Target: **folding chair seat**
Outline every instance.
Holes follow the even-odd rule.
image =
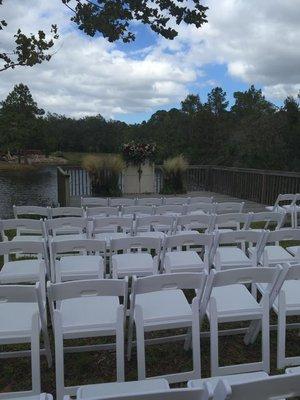
[[[175,224],[174,232],[184,234],[199,233],[200,230],[206,233],[212,232],[214,223],[215,216],[206,214],[198,215],[186,215],[177,217]]]
[[[40,281],[44,286],[46,271],[48,276],[50,276],[50,272],[48,269],[48,262],[45,261],[46,257],[44,244],[42,242],[16,241],[6,241],[0,243],[0,255],[4,256],[4,263],[0,272],[0,283],[34,283]],[[16,254],[37,257],[34,259],[25,259],[11,260],[10,257]]]
[[[297,246],[288,246],[288,242],[292,243],[299,241],[300,244],[300,230],[296,229],[281,229],[283,230],[272,231],[267,233],[265,238],[266,244],[261,252],[259,260],[263,266],[267,266],[274,265],[285,262],[294,263],[300,262],[300,253],[297,252]],[[286,249],[279,244],[283,242],[287,249]],[[295,255],[292,254],[293,249],[296,250]]]
[[[49,245],[50,249],[51,276],[53,282],[57,282],[80,279],[86,279],[103,278],[105,271],[106,249],[106,242],[93,239],[86,239],[82,240],[75,240],[59,242],[50,241]]]
[[[235,213],[243,213],[243,211],[245,203],[243,202],[223,202],[219,203],[215,203],[215,207],[214,211],[216,214]]]
[[[153,215],[154,213],[154,207],[152,206],[125,206],[121,207],[121,216],[126,217],[130,217],[135,219],[138,216],[144,216]]]
[[[1,347],[7,345],[30,344],[31,348],[27,351],[10,351],[5,353],[2,349],[1,358],[21,357],[25,355],[31,356],[31,363],[32,389],[29,391],[24,391],[0,394],[0,398],[6,399],[9,398],[29,398],[41,392],[40,361],[40,335],[43,331],[43,338],[45,346],[45,351],[48,362],[48,366],[51,366],[52,361],[46,319],[46,313],[39,283],[35,285],[0,285],[0,343]]]
[[[219,214],[215,216],[214,223],[214,229],[219,231],[220,232],[224,232],[228,231],[245,229],[249,219],[249,214],[245,213],[227,213],[225,214]]]
[[[163,204],[166,205],[184,205],[188,203],[189,198],[187,197],[167,197],[163,198]]]
[[[109,217],[113,216],[118,217],[119,215],[119,209],[116,207],[87,207],[86,210],[86,217],[90,220],[94,218],[98,218]]]
[[[13,205],[13,213],[15,218],[21,218],[25,216],[33,218],[37,218],[37,217],[41,218],[46,219],[50,217],[50,208],[48,207],[34,206],[19,206]]]
[[[54,218],[73,217],[84,217],[84,211],[83,207],[54,207],[50,208],[50,218]]]
[[[102,240],[106,241],[106,245],[107,249],[110,249],[111,240],[125,238],[132,235],[133,231],[133,218],[117,217],[108,217],[106,218],[94,218],[91,225],[92,226],[91,233],[91,237],[92,237],[98,240]]]
[[[257,254],[263,244],[263,241],[265,236],[263,232],[248,231],[244,230],[237,231],[232,231],[216,233],[215,244],[212,253],[213,266],[218,270],[236,268],[243,268],[253,266],[257,266],[258,263],[257,258]],[[247,243],[250,243],[252,247],[248,247],[248,255],[244,249]]]
[[[45,224],[48,237],[50,240],[50,236],[52,236],[52,240],[56,242],[67,240],[86,239],[88,238],[88,222],[87,218],[83,217],[84,218],[78,217],[63,217],[59,218],[54,218],[46,221]]]
[[[188,204],[199,203],[213,203],[213,197],[203,196],[193,196],[188,198]]]
[[[177,234],[166,238],[164,242],[161,266],[163,271],[166,273],[181,272],[200,272],[204,270],[208,271],[209,267],[209,258],[214,239],[214,235],[210,234],[197,234],[193,233],[191,234]],[[199,255],[197,251],[202,250],[203,260]],[[196,249],[191,249],[191,246],[196,246]],[[187,250],[182,250],[184,246]]]
[[[146,276],[156,274],[158,273],[158,269],[162,244],[160,238],[135,236],[126,238],[112,240],[110,249],[111,251],[111,271],[113,278],[117,278],[134,275],[137,276]],[[153,258],[151,252],[154,251],[155,255]],[[122,254],[118,254],[119,250],[123,252]]]
[[[126,279],[122,280],[104,280],[94,279],[92,280],[72,281],[54,284],[48,283],[48,292],[55,342],[56,374],[57,399],[62,400],[64,394],[76,395],[77,386],[65,387],[64,378],[64,353],[68,352],[87,351],[99,351],[100,349],[111,348],[112,346],[105,345],[82,346],[73,348],[64,346],[64,340],[95,337],[112,336],[116,336],[116,344],[112,347],[116,348],[117,368],[117,381],[124,381],[124,329],[128,283]],[[123,297],[123,305],[120,304],[120,297]]]
[[[276,212],[281,212],[292,215],[291,216],[291,226],[295,228],[295,218],[294,220],[295,215],[295,211],[296,195],[294,194],[279,194],[273,206],[267,206],[265,207],[267,211]]]
[[[270,400],[279,399],[298,398],[300,394],[300,373],[292,373],[290,374],[285,374],[265,377],[265,378],[253,381],[237,382],[228,382],[225,377],[220,379],[214,391],[214,399],[219,400],[254,400],[252,399],[261,400]]]
[[[156,206],[154,210],[156,216],[157,215],[162,215],[173,216],[175,217],[181,215],[185,215],[186,213],[186,206],[184,205],[180,205],[176,204],[174,205],[168,205]]]
[[[213,214],[215,209],[215,204],[213,203],[204,202],[201,202],[197,203],[192,203],[187,205],[186,208],[186,214],[188,215],[192,215]]]
[[[81,207],[108,207],[108,198],[90,197],[81,197]]]
[[[136,236],[142,236],[158,238],[164,240],[167,234],[171,235],[173,232],[175,217],[171,216],[163,215],[152,215],[154,216],[141,217],[137,216],[136,221],[135,228],[134,232]]]
[[[138,380],[146,379],[145,352],[145,333],[147,332],[164,330],[169,329],[188,328],[192,330],[193,367],[193,371],[164,375],[163,377],[170,383],[178,382],[201,376],[200,342],[199,319],[199,306],[206,280],[206,273],[183,273],[179,274],[169,274],[140,278],[133,277],[128,338],[128,360],[131,356],[131,350],[133,330],[133,324],[135,324],[136,330],[136,337],[138,368]],[[185,297],[183,290],[191,289],[196,291],[196,295],[191,306]]]
[[[159,197],[154,198],[146,197],[144,198],[137,198],[136,201],[136,205],[141,206],[156,206],[163,205],[163,198]]]
[[[184,388],[170,389],[166,380],[162,379],[147,379],[149,380],[144,380],[120,383],[110,383],[95,385],[87,385],[78,389],[77,394],[77,400],[90,400],[94,399],[101,400],[212,400],[213,396],[212,388],[208,384],[204,384],[204,387],[200,389],[194,389]],[[64,400],[70,400],[70,396],[66,396]]]
[[[20,400],[53,400],[53,398],[51,394],[41,393],[43,394],[36,394],[31,396],[24,395],[26,396],[20,396],[17,394],[16,393],[16,397],[14,393],[11,395],[14,397],[10,397],[11,394],[9,393],[4,393],[5,397],[3,398],[7,399]],[[1,396],[1,392],[0,394],[0,399],[4,397],[2,397]]]
[[[224,271],[218,271],[212,270],[209,279],[209,283],[206,287],[203,298],[209,299],[206,313],[210,324],[211,362],[211,375],[214,376],[249,372],[262,371],[269,372],[270,366],[269,313],[269,298],[272,291],[283,268],[279,267],[262,268],[256,267],[235,269]],[[238,321],[253,321],[255,320],[261,321],[262,329],[262,361],[258,362],[226,366],[219,367],[218,330],[218,323],[230,323]],[[268,283],[267,289],[258,303],[256,299],[247,288],[244,284],[260,284],[262,283]]]
[[[273,224],[274,226],[274,230],[279,230],[283,225],[285,217],[285,212],[279,212],[265,211],[267,212],[249,213],[249,218],[244,228],[244,229],[249,230],[249,229],[257,231],[270,230],[271,230],[271,226],[269,225]],[[258,228],[252,227],[252,224],[263,223],[261,222],[265,223],[263,228]]]

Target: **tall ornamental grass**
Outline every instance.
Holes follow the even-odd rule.
[[[167,159],[163,164],[163,169],[164,183],[162,193],[165,194],[181,194],[186,193],[185,180],[185,171],[187,170],[188,164],[182,155],[180,155],[175,157]]]

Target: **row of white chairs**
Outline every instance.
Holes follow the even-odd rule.
[[[154,205],[158,206],[163,205],[178,205],[198,203],[213,203],[213,197],[205,196],[195,196],[191,197],[187,196],[183,196],[181,197],[177,196],[171,197],[154,197],[132,198],[125,198],[121,197],[117,198],[110,198],[88,197],[81,197],[81,207],[91,207],[124,206],[133,206],[137,205],[139,206]]]
[[[127,340],[127,356],[130,360],[132,346],[136,344],[138,380],[146,379],[145,345],[159,343],[159,338],[145,339],[146,333],[182,328],[188,329],[186,334],[175,337],[163,337],[161,341],[184,340],[187,349],[191,339],[193,363],[191,371],[172,373],[160,376],[170,383],[181,382],[201,378],[201,333],[200,326],[205,315],[208,319],[210,327],[209,335],[210,339],[211,377],[262,371],[269,374],[270,366],[270,336],[269,313],[272,308],[278,316],[277,368],[300,363],[300,357],[286,357],[285,348],[286,321],[287,316],[298,315],[300,311],[300,265],[283,264],[267,268],[256,267],[232,269],[225,271],[217,271],[213,268],[210,273],[181,273],[158,275],[133,279],[129,309],[127,313],[128,290],[128,279],[96,279],[47,284],[47,294],[55,342],[55,356],[57,399],[62,400],[65,394],[75,395],[79,385],[66,388],[64,377],[64,353],[116,349],[117,381],[122,382],[125,377],[125,337],[126,317],[129,313]],[[0,344],[31,343],[32,377],[32,391],[40,391],[40,335],[42,331],[48,364],[51,365],[51,355],[47,325],[46,303],[39,282],[35,285],[0,285],[0,327]],[[246,343],[253,342],[261,329],[262,335],[262,354],[261,361],[236,365],[219,366],[219,324],[236,322],[249,321],[249,327],[244,329]],[[72,347],[65,345],[65,340],[114,336],[115,343]],[[185,290],[193,290],[195,294],[190,303],[185,294]],[[261,296],[257,298],[255,289],[250,291],[248,285],[260,291]],[[24,356],[24,351],[19,351],[14,356]],[[133,343],[133,331],[137,339]],[[233,333],[229,329],[227,334]]]
[[[38,216],[47,219],[63,217],[101,217],[105,216],[148,215],[166,215],[164,214],[178,215],[206,213],[210,214],[215,213],[219,214],[226,213],[241,212],[243,211],[244,203],[231,202],[217,203],[204,203],[180,204],[150,205],[109,206],[91,207],[57,207],[53,208],[49,207],[29,206],[13,206],[14,217],[18,218],[26,216],[34,217]]]

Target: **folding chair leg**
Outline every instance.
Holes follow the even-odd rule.
[[[60,315],[56,312],[54,312],[55,326],[54,334],[55,336],[55,362],[56,384],[56,392],[57,400],[62,400],[65,394],[64,377],[64,355],[63,340],[63,336],[61,326],[61,320]]]
[[[136,333],[137,353],[138,375],[138,380],[142,380],[146,378],[145,354],[145,341],[144,334],[145,336],[143,322],[142,311],[140,307],[136,307],[135,315],[136,315],[135,323],[136,325]]]
[[[40,365],[40,345],[39,322],[39,315],[35,314],[32,319],[32,326],[31,349],[31,358],[32,380],[32,389],[34,393],[39,393],[41,392],[41,388]]]
[[[123,382],[125,378],[124,365],[124,326],[123,319],[124,313],[123,306],[120,306],[118,310],[117,320],[116,343],[116,347],[117,369],[117,381],[119,382]]]
[[[266,312],[264,312],[262,319],[262,356],[263,368],[265,372],[269,373],[270,371],[270,336],[269,315],[269,311],[268,306]]]
[[[130,361],[131,359],[132,346],[133,330],[133,318],[130,317],[128,330],[127,347],[127,360]]]
[[[200,339],[200,329],[199,312],[197,308],[197,302],[193,302],[192,309],[193,307],[193,314],[192,331],[193,363],[193,369],[195,378],[200,378],[201,376],[201,360]]]
[[[210,312],[209,310],[210,316],[210,346],[211,368],[211,376],[217,376],[218,374],[219,362],[218,341],[218,326],[217,313],[215,299],[211,297],[209,308],[210,306]]]
[[[184,350],[187,351],[191,348],[192,340],[192,335],[191,328],[188,328],[187,334],[185,339],[184,346]]]
[[[278,315],[277,348],[277,368],[284,368],[286,365],[286,357],[285,353],[286,339],[286,320],[285,305],[285,301],[284,296],[279,295],[278,301],[279,305],[278,311]]]

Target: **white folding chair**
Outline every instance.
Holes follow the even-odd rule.
[[[50,241],[50,237],[52,235],[53,241],[59,241],[77,239],[88,239],[88,219],[79,217],[63,217],[61,218],[57,218],[51,219],[46,221],[45,224],[47,235]]]
[[[235,213],[242,213],[245,203],[243,202],[222,202],[220,203],[215,203],[215,207],[214,211],[216,214]]]
[[[118,198],[109,198],[109,203],[108,205],[112,207],[130,206],[132,206],[136,205],[136,199],[134,198],[124,198],[120,197]]]
[[[162,255],[161,266],[162,271],[168,274],[175,272],[202,272],[203,270],[208,271],[209,267],[209,261],[210,253],[214,239],[214,234],[199,234],[191,233],[189,234],[178,234],[171,236],[167,236],[164,242]],[[198,253],[201,250],[202,259]],[[192,246],[195,246],[194,250]]]
[[[214,223],[215,216],[210,214],[198,214],[200,215],[194,214],[196,215],[190,215],[178,216],[176,219],[174,231],[177,235],[177,233],[183,234],[198,233],[199,230],[208,233],[213,231]]]
[[[167,215],[155,215],[143,217],[137,216],[135,224],[134,234],[138,236],[143,236],[160,238],[163,240],[167,234],[171,235],[173,232],[175,217]]]
[[[207,315],[210,325],[211,374],[213,376],[250,372],[261,371],[269,372],[270,366],[269,313],[269,298],[272,291],[282,270],[281,266],[266,268],[257,267],[233,269],[224,271],[219,271],[211,270],[203,297],[203,303],[208,300]],[[230,323],[240,321],[252,321],[257,320],[261,321],[262,331],[262,361],[257,362],[226,366],[219,367],[218,328],[218,323]],[[247,288],[244,284],[267,284],[266,289],[259,302],[256,299]]]
[[[194,197],[189,197],[188,204],[201,203],[213,203],[213,197],[201,196],[192,196]]]
[[[144,276],[153,275],[158,273],[158,269],[162,244],[161,238],[136,236],[132,237],[111,240],[110,255],[111,272],[114,279],[135,275],[136,276]],[[154,252],[154,258],[151,253],[151,252]],[[118,254],[121,250],[123,254]]]
[[[64,354],[68,352],[89,351],[98,351],[101,349],[108,349],[115,348],[117,361],[117,381],[124,381],[124,330],[127,296],[128,283],[126,279],[122,280],[104,280],[94,279],[90,280],[72,281],[54,284],[48,283],[48,294],[55,341],[55,354],[57,399],[62,400],[65,394],[75,395],[78,386],[65,387],[64,376]],[[108,345],[106,344],[69,347],[64,347],[64,340],[95,337],[102,337],[105,336],[116,336],[116,343]],[[120,297],[123,298],[123,305],[120,304]]]
[[[81,207],[107,207],[108,205],[108,198],[89,197],[81,197]]]
[[[128,360],[131,356],[131,351],[133,331],[133,324],[135,324],[136,330],[136,338],[138,369],[138,380],[146,379],[145,350],[145,333],[147,332],[164,330],[169,329],[188,328],[192,329],[193,371],[164,375],[163,377],[170,383],[184,381],[201,376],[200,334],[199,313],[199,307],[207,277],[206,273],[182,273],[178,274],[171,274],[159,275],[142,278],[133,278],[130,312],[128,339]],[[190,305],[185,296],[183,290],[196,289],[196,295]]]
[[[4,241],[10,240],[9,239],[7,232],[12,230],[16,231],[14,235],[11,240],[16,241],[37,241],[44,242],[46,239],[46,234],[43,220],[24,218],[15,218],[13,219],[6,219],[0,220],[0,225],[1,239]],[[9,236],[11,236],[11,232],[9,232]]]
[[[298,221],[298,215],[300,211],[300,193],[297,193],[295,196],[294,204],[292,208],[291,206],[291,211],[294,211],[294,226],[295,228],[299,228]]]
[[[86,210],[86,217],[90,220],[93,218],[99,218],[115,216],[119,216],[119,211],[118,207],[87,207]]]
[[[166,205],[184,205],[188,203],[189,198],[187,197],[167,197],[163,198],[163,204]]]
[[[72,280],[104,278],[106,255],[106,243],[107,242],[93,239],[85,239],[81,240],[74,240],[58,242],[51,240],[49,244],[50,254],[51,278],[52,282],[59,282]]]
[[[50,218],[54,218],[71,217],[84,217],[84,211],[83,207],[54,207],[50,208]]]
[[[136,205],[141,206],[156,206],[163,205],[163,199],[160,197],[153,198],[147,197],[143,198],[137,198],[136,201]]]
[[[77,392],[77,400],[212,400],[213,393],[212,389],[208,384],[204,383],[203,388],[199,389],[192,389],[184,388],[170,389],[168,383],[165,379],[147,379],[149,380],[144,380],[119,383],[110,383],[91,385],[87,385],[79,388]],[[65,396],[64,400],[71,400],[69,396]]]
[[[225,232],[229,230],[238,230],[245,229],[246,226],[250,217],[249,215],[250,214],[237,212],[238,213],[232,213],[218,214],[215,216],[214,223],[214,229]]]
[[[13,209],[14,217],[17,218],[26,216],[44,218],[46,219],[50,217],[50,208],[48,207],[34,206],[19,206],[13,205]]]
[[[186,208],[186,214],[190,215],[207,214],[213,214],[215,209],[215,204],[213,203],[204,202],[201,202],[197,203],[192,203],[187,205]]]
[[[34,285],[0,285],[0,346],[23,344],[29,343],[31,347],[30,350],[21,350],[5,352],[1,351],[1,358],[5,358],[31,356],[31,364],[32,388],[30,391],[24,391],[9,393],[0,393],[0,399],[17,398],[27,398],[31,400],[31,396],[37,396],[41,391],[40,362],[40,334],[42,330],[45,348],[45,352],[49,366],[51,366],[52,362],[46,318],[45,306],[42,297],[39,284]]]
[[[111,248],[110,247],[110,243],[112,239],[118,239],[130,236],[132,236],[133,232],[133,219],[124,217],[108,217],[104,218],[93,218],[91,226],[91,237],[100,240],[105,240],[107,249]]]
[[[263,266],[270,266],[285,262],[294,263],[300,263],[300,229],[282,229],[280,230],[272,231],[268,231],[265,240],[266,244],[261,252],[260,258],[258,258],[260,262]],[[298,245],[294,244],[299,241]],[[281,242],[285,247],[281,246]]]
[[[185,215],[186,213],[186,206],[184,205],[179,205],[173,204],[175,205],[168,205],[156,206],[154,210],[156,216],[157,215],[165,215],[174,216]]]
[[[272,226],[275,228],[272,230],[279,230],[283,225],[285,217],[285,213],[281,212],[277,212],[265,211],[266,212],[250,213],[249,214],[249,218],[244,229],[249,230],[249,229],[258,231],[259,230],[271,230]],[[257,224],[261,224],[259,223],[264,223],[264,227],[257,227]]]
[[[300,394],[300,375],[299,372],[296,374],[285,374],[267,377],[263,379],[259,379],[255,381],[238,383],[228,383],[225,378],[220,379],[214,391],[214,400],[272,400],[279,399],[298,398]]]
[[[45,253],[45,248],[44,243],[36,241],[6,241],[0,243],[0,255],[4,257],[4,263],[0,272],[0,284],[17,283],[30,283],[41,282],[41,286],[45,287],[45,275],[50,276],[50,272],[48,269],[48,262],[45,261],[47,257]],[[27,257],[25,259],[12,259],[15,255]],[[27,259],[30,255],[31,259]]]
[[[294,218],[295,210],[296,196],[295,194],[279,194],[274,204],[274,205],[265,207],[267,211],[278,212],[284,212],[291,215],[291,227],[295,227],[295,223]]]
[[[126,217],[130,217],[135,218],[138,216],[142,216],[153,215],[154,213],[154,207],[152,206],[123,206],[125,207],[121,207],[121,216]]]
[[[265,242],[265,233],[248,230],[235,230],[237,231],[216,232],[214,245],[211,253],[211,257],[213,265],[217,270],[237,268],[254,267],[258,265],[258,255]],[[245,251],[246,244],[252,245]]]

